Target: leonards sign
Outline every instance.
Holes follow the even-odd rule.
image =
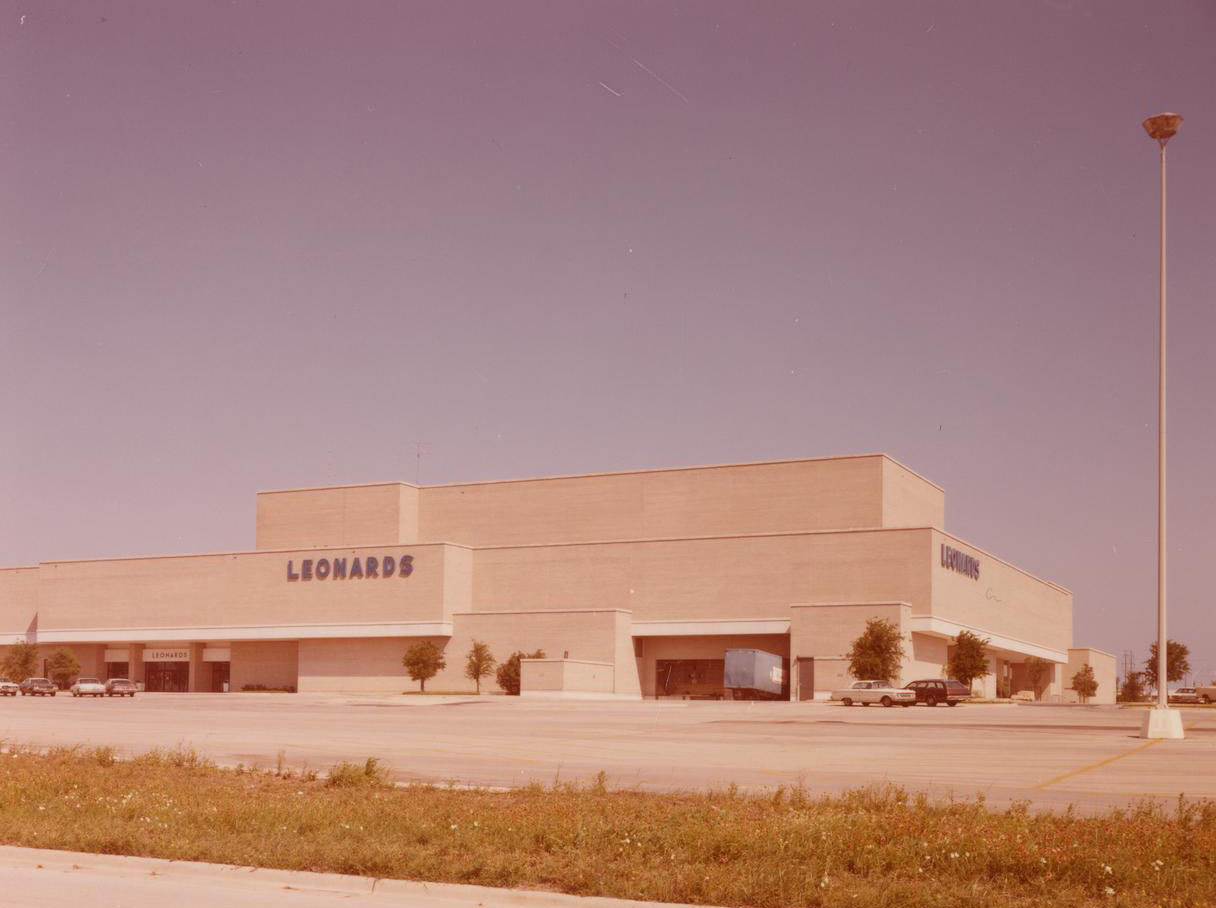
[[[963,574],[978,581],[980,574],[980,562],[976,558],[945,544],[941,544],[941,565],[946,568]]]
[[[387,555],[345,558],[302,559],[297,572],[292,559],[287,562],[287,581],[294,581],[362,579],[399,577],[404,578],[413,573],[413,556],[407,554],[402,556]]]

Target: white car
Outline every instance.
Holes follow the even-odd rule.
[[[860,680],[852,683],[850,688],[832,691],[831,699],[840,701],[846,706],[852,706],[855,702],[864,706],[873,703],[880,703],[885,707],[891,707],[897,704],[904,707],[910,707],[916,703],[916,695],[914,691],[894,686],[887,680]]]
[[[81,677],[70,688],[72,697],[91,696],[102,697],[106,693],[104,685],[96,678]]]

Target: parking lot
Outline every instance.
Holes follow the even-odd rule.
[[[1185,709],[1188,738],[1180,742],[1139,740],[1140,711],[1105,707],[969,704],[956,708],[847,708],[831,703],[747,703],[684,701],[556,701],[495,697],[353,697],[301,694],[144,694],[131,699],[7,698],[0,701],[0,736],[7,742],[37,745],[112,745],[127,755],[177,745],[188,745],[224,765],[274,766],[281,752],[289,766],[324,769],[338,761],[379,756],[399,779],[496,786],[588,780],[603,770],[613,786],[655,790],[704,789],[732,784],[753,791],[801,783],[813,792],[832,792],[889,781],[939,798],[984,796],[994,806],[1025,799],[1038,807],[1095,811],[1148,797],[1170,802],[1182,795],[1216,799],[1216,710]]]

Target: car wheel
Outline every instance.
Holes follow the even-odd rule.
[[[1200,698],[1202,703],[1205,705],[1210,705],[1212,701],[1209,695],[1204,695]]]
[[[846,707],[851,707],[853,703],[851,698],[846,697],[842,699],[842,704]]]
[[[937,703],[936,697],[932,695],[928,695],[925,700],[926,706],[931,707],[936,707]]]
[[[958,705],[958,701],[948,701],[948,705],[951,707],[955,707]]]
[[[889,696],[882,696],[881,702],[884,707],[889,708],[893,706],[893,702]]]

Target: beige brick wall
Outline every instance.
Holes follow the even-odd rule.
[[[234,642],[231,646],[230,679],[230,690],[238,693],[245,684],[262,684],[268,687],[298,687],[299,645],[296,641],[254,642]]]
[[[299,689],[303,691],[400,693],[420,690],[420,683],[410,679],[402,662],[407,648],[428,639],[442,650],[449,664],[445,672],[427,682],[428,691],[461,691],[472,688],[471,682],[466,683],[457,673],[463,674],[463,654],[455,654],[444,637],[390,637],[381,638],[302,640],[299,647]],[[453,685],[454,676],[458,683]]]
[[[931,565],[933,614],[958,623],[1064,652],[1073,643],[1072,595],[1068,591],[1034,577],[945,533],[932,531]],[[980,563],[980,575],[977,580],[942,566],[940,553],[943,543],[978,559]]]
[[[910,679],[914,657],[914,645],[907,623],[913,611],[906,602],[797,603],[791,606],[790,654],[793,660],[810,657],[815,659],[814,688],[820,694],[846,686],[854,680],[848,673],[847,656],[854,640],[864,630],[866,621],[874,618],[888,620],[898,628],[903,636],[905,657],[900,677],[889,679],[894,683]]]
[[[1080,702],[1080,697],[1072,687],[1072,679],[1086,663],[1092,667],[1098,685],[1097,694],[1087,701],[1096,704],[1112,704],[1116,701],[1117,685],[1117,675],[1116,660],[1113,654],[1090,648],[1069,648],[1068,653],[1069,658],[1067,665],[1063,667],[1063,697],[1066,702]]]
[[[464,678],[465,657],[474,640],[485,642],[498,662],[504,662],[513,651],[533,652],[540,648],[548,658],[565,658],[608,663],[614,665],[614,692],[628,694],[638,692],[637,672],[631,642],[624,646],[622,640],[628,637],[631,616],[618,610],[558,610],[542,612],[528,611],[462,613],[455,616],[453,636],[446,650],[448,666],[442,678],[445,689],[472,690],[473,683]],[[483,690],[498,690],[492,677],[483,683]]]
[[[371,485],[263,492],[258,494],[256,508],[256,548],[260,550],[338,547],[411,543],[418,540],[418,488],[397,482]]]
[[[475,550],[474,557],[473,595],[474,609],[623,608],[632,611],[634,621],[728,618],[784,618],[791,602],[824,601],[910,601],[919,612],[929,609],[928,531],[899,530],[832,534],[810,534]]]
[[[562,659],[522,659],[521,664],[521,694],[540,693],[613,693],[615,689],[614,682],[614,667],[612,663]]]
[[[944,528],[945,504],[945,494],[943,490],[897,462],[884,458],[882,465],[882,479],[883,527],[927,527]]]
[[[468,602],[470,552],[456,547],[434,545],[268,552],[50,563],[42,565],[38,607],[40,630],[98,628],[231,626],[363,622],[439,621]],[[304,559],[346,557],[349,566],[357,556],[363,564],[369,555],[413,555],[414,571],[409,577],[288,581],[288,560],[299,574]],[[25,627],[33,613],[5,608],[6,624]]]
[[[882,455],[849,458],[685,469],[428,487],[421,489],[419,534],[424,541],[451,541],[473,546],[555,543],[882,526]]]

